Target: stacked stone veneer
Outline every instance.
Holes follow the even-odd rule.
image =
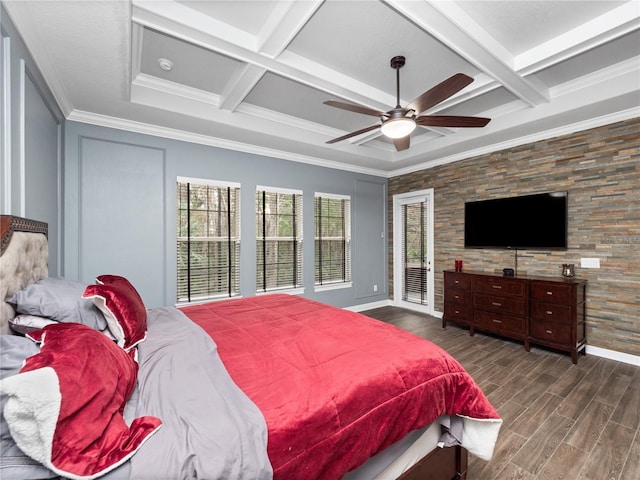
[[[588,279],[587,300],[588,345],[640,356],[640,119],[634,119],[521,146],[390,178],[388,193],[389,240],[393,239],[392,195],[430,188],[434,189],[435,310],[443,311],[443,270],[453,268],[456,257],[464,260],[464,269],[494,272],[514,266],[514,252],[510,250],[464,249],[464,203],[470,201],[552,191],[568,190],[568,249],[564,251],[518,251],[518,274],[560,276],[562,263],[575,263],[577,276]],[[600,257],[600,269],[580,269],[582,257]],[[389,270],[393,276],[393,246],[390,240]],[[393,277],[388,288],[393,296]]]

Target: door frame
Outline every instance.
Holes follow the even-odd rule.
[[[435,293],[434,284],[434,247],[433,243],[434,237],[434,207],[433,203],[434,195],[434,188],[393,195],[393,305],[432,315],[435,315],[434,304]],[[427,305],[422,305],[402,300],[402,281],[403,277],[402,270],[402,231],[403,227],[402,216],[402,205],[421,202],[427,202],[427,247],[426,251],[427,275]]]

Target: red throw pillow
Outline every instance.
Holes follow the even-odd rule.
[[[61,476],[76,479],[95,478],[113,469],[134,455],[147,438],[155,432],[162,423],[158,418],[147,416],[135,419],[129,428],[122,415],[126,402],[133,391],[137,380],[138,366],[133,357],[135,352],[125,352],[102,333],[84,325],[75,323],[55,323],[27,336],[42,343],[40,352],[27,359],[19,374],[2,379],[0,388],[7,397],[4,413],[9,429],[17,444],[24,452]]]
[[[114,275],[102,275],[96,278],[99,284],[87,286],[83,294],[83,298],[92,298],[95,305],[102,311],[111,332],[119,346],[128,351],[146,338],[147,326],[146,322],[147,318],[146,308],[138,292],[126,278]]]

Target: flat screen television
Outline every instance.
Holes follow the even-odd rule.
[[[542,249],[555,249],[559,250],[567,248],[567,223],[568,219],[567,208],[568,192],[552,192],[512,197],[469,202],[465,203],[464,245],[468,248]]]

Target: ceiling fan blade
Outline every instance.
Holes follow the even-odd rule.
[[[491,119],[490,118],[466,116],[420,116],[415,119],[417,125],[425,126],[444,127],[483,127],[489,123]]]
[[[450,97],[474,81],[473,78],[461,73],[459,73],[454,75],[427,91],[417,98],[406,107],[409,109],[413,109],[418,114],[434,106]]]
[[[404,137],[392,140],[397,151],[402,151],[408,149],[410,145],[410,135],[407,135]]]
[[[380,124],[376,124],[348,134],[333,139],[326,142],[328,144],[332,144],[361,134],[381,127],[381,125]]]
[[[323,102],[326,106],[327,105],[358,113],[374,116],[380,116],[385,115],[386,112],[377,111],[364,106],[333,100],[328,100]]]

